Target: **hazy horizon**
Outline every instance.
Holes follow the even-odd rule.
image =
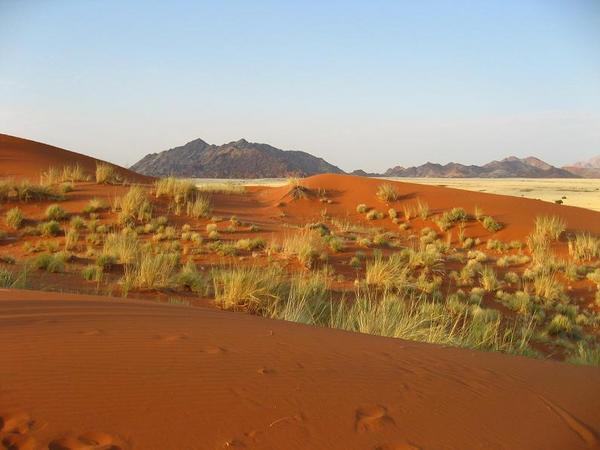
[[[197,138],[218,145],[243,138],[284,149],[306,151],[346,170],[383,171],[389,167],[452,162],[478,165],[509,156],[536,156],[558,167],[600,154],[600,3],[593,0],[476,2],[359,2],[327,3],[231,2],[224,5],[182,1],[165,4],[154,2],[0,2],[0,131],[130,166],[147,154],[179,146]]]

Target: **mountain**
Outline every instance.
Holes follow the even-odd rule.
[[[575,163],[572,165],[563,167],[563,169],[575,174],[584,178],[600,178],[600,154],[587,160]]]
[[[40,175],[51,167],[61,168],[65,166],[78,164],[83,170],[93,178],[96,170],[96,163],[101,161],[92,157],[46,144],[0,133],[0,178],[13,178],[19,180],[28,179],[33,182],[39,181]],[[131,182],[142,183],[152,182],[151,178],[141,175],[119,166],[110,164],[123,179]]]
[[[399,166],[388,169],[383,175],[387,177],[428,177],[451,178],[578,178],[578,175],[566,170],[555,167],[535,157],[520,158],[512,156],[499,161],[493,161],[482,166],[461,164],[452,162],[445,165],[437,164],[429,162],[420,166],[406,168]]]
[[[182,146],[158,153],[149,154],[132,166],[131,170],[145,175],[160,176],[167,176],[172,175],[184,177],[205,178],[278,178],[290,176],[307,176],[323,173],[344,173],[341,169],[329,163],[322,159],[301,151],[282,150],[266,144],[248,142],[244,139],[218,146],[209,144],[201,139],[196,139]]]

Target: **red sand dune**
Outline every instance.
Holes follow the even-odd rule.
[[[139,301],[25,291],[1,290],[0,295],[0,429],[5,448],[186,450],[228,448],[283,449],[586,449],[599,447],[600,407],[600,369],[381,338],[264,319],[247,315]]]
[[[97,159],[77,153],[41,143],[0,133],[0,178],[28,179],[33,182],[37,182],[42,172],[53,166],[60,168],[66,165],[78,164],[87,172],[93,175],[95,171]],[[141,175],[124,168],[111,164],[123,178],[132,182],[143,183],[147,182],[153,178]]]

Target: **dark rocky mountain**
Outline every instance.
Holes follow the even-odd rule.
[[[443,165],[429,162],[420,166],[406,168],[399,166],[387,170],[383,175],[389,177],[429,177],[452,178],[562,178],[578,178],[578,175],[563,169],[557,168],[535,157],[521,158],[512,156],[499,161],[493,161],[482,166],[472,165],[465,165],[457,163],[450,163]]]
[[[183,177],[206,178],[278,178],[290,176],[307,176],[324,173],[344,173],[341,169],[323,160],[308,153],[300,151],[287,151],[278,149],[267,144],[249,142],[243,139],[218,146],[209,144],[199,138],[182,146],[158,153],[149,154],[132,166],[131,170],[142,174],[162,177],[171,175]]]
[[[600,155],[593,157],[588,160],[575,163],[569,166],[564,166],[563,169],[575,174],[584,178],[600,178]]]

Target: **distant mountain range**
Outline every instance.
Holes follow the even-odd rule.
[[[149,154],[130,168],[132,170],[145,175],[158,176],[167,176],[172,175],[185,177],[206,178],[278,178],[292,176],[307,176],[323,173],[344,173],[341,169],[329,163],[322,159],[301,151],[281,150],[266,144],[252,143],[243,139],[218,146],[208,144],[200,138],[181,146],[158,153]]]
[[[600,178],[600,154],[599,156],[593,157],[586,161],[578,162],[570,166],[562,167],[572,173],[576,174],[584,178]]]
[[[201,139],[196,139],[182,146],[161,152],[149,154],[132,166],[131,170],[146,175],[162,177],[172,175],[184,177],[205,178],[278,178],[292,176],[307,176],[323,173],[345,173],[340,168],[308,153],[300,151],[282,150],[266,144],[248,142],[244,139],[217,146],[209,144]],[[520,158],[512,156],[498,161],[493,161],[482,166],[461,164],[452,162],[444,165],[429,162],[420,166],[407,167],[396,166],[380,174],[356,170],[352,174],[366,176],[464,178],[600,178],[600,156],[562,168],[557,168],[535,157]]]
[[[580,176],[567,170],[555,167],[535,157],[519,158],[512,156],[499,161],[493,161],[482,166],[453,163],[442,165],[429,162],[420,166],[406,168],[399,166],[387,170],[382,176],[395,177],[429,177],[452,178],[570,178],[576,178]]]

